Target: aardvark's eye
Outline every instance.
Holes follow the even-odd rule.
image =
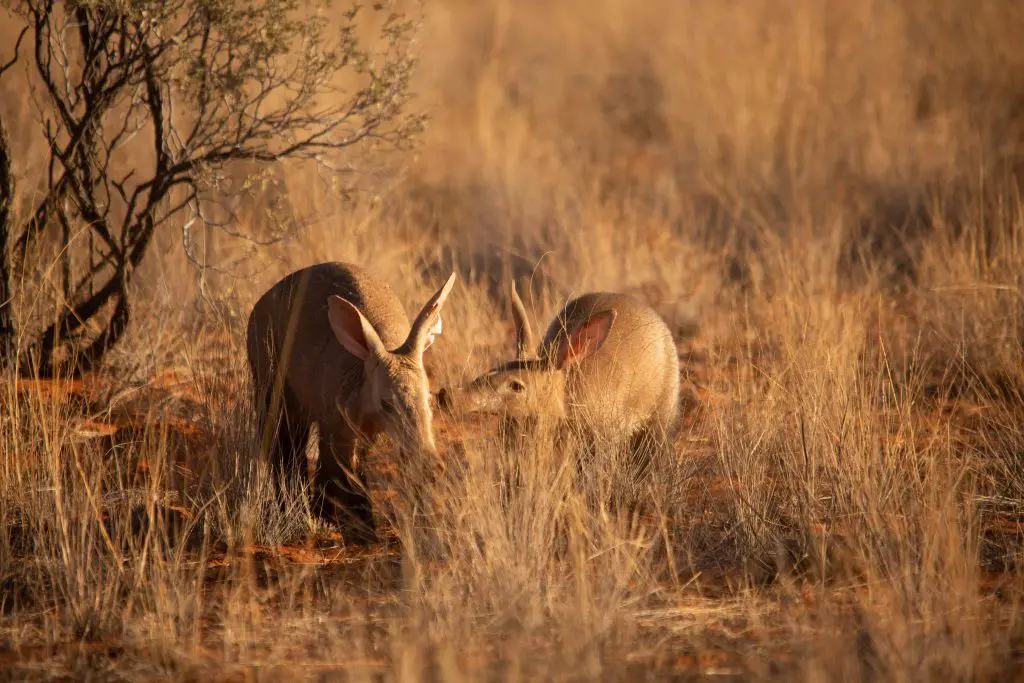
[[[523,393],[526,389],[526,385],[522,381],[512,378],[508,383],[508,389],[514,393]]]
[[[395,412],[395,408],[394,404],[392,400],[381,400],[381,409],[383,413],[387,415],[391,415]]]

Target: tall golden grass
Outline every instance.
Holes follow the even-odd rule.
[[[440,0],[425,6],[416,102],[433,115],[419,149],[370,179],[355,200],[340,199],[312,168],[288,168],[248,218],[257,226],[266,207],[306,221],[296,238],[264,249],[213,235],[208,256],[233,268],[198,282],[169,235],[143,268],[133,332],[98,377],[70,386],[5,379],[0,391],[0,665],[12,678],[350,680],[687,680],[718,674],[734,680],[1021,680],[1024,666],[1024,212],[1019,187],[1024,139],[1024,7],[1010,1],[922,0],[827,2]],[[336,258],[364,264],[390,283],[411,308],[434,288],[421,272],[443,245],[467,251],[498,245],[537,262],[569,292],[627,289],[647,298],[678,331],[686,399],[676,461],[653,483],[643,513],[629,518],[592,499],[611,474],[601,461],[581,489],[563,452],[545,441],[496,446],[487,426],[438,418],[445,468],[422,481],[423,464],[396,462],[384,444],[375,458],[373,485],[395,533],[385,546],[363,554],[304,546],[307,533],[320,534],[298,490],[282,513],[258,459],[241,338],[248,309],[266,287],[295,267]],[[510,352],[512,331],[504,309],[478,282],[462,280],[452,295],[430,369],[434,385],[464,380]],[[52,306],[45,262],[18,287],[18,312],[28,322]],[[5,91],[0,105],[22,150],[33,145],[26,99]],[[41,170],[21,156],[22,201],[28,202]],[[403,491],[428,487],[424,509],[408,511]],[[541,319],[554,312],[555,298],[537,307]]]

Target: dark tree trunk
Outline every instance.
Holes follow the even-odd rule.
[[[12,361],[15,352],[16,338],[11,298],[12,297],[10,265],[8,259],[8,245],[10,241],[13,220],[11,216],[14,194],[14,178],[11,168],[11,156],[6,130],[0,119],[0,369]]]

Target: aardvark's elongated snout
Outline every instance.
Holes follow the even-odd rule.
[[[439,411],[448,415],[467,413],[492,413],[503,412],[509,408],[501,394],[493,388],[489,382],[484,384],[477,381],[464,386],[453,386],[441,388],[436,395],[435,401]]]
[[[414,455],[437,456],[437,451],[436,443],[434,439],[432,426],[429,422],[425,425],[418,425],[410,421],[403,421],[393,425],[390,430],[393,437],[402,452],[407,455]]]

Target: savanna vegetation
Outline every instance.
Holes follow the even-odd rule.
[[[1024,679],[1024,201],[1024,6],[1009,0],[722,1],[438,0],[350,7],[304,0],[2,1],[0,5],[0,357],[0,677],[12,680],[725,680],[1000,681]],[[515,351],[504,280],[515,271],[540,329],[569,295],[596,290],[629,291],[654,307],[674,331],[683,373],[682,423],[671,462],[656,469],[639,506],[624,512],[598,495],[615,472],[598,456],[583,479],[573,476],[566,444],[545,439],[497,439],[490,420],[437,415],[438,462],[411,462],[382,439],[370,453],[370,483],[384,538],[371,548],[346,547],[313,516],[298,484],[281,505],[259,448],[245,357],[245,320],[258,296],[289,271],[328,259],[362,264],[392,286],[412,314],[455,266],[460,274],[427,362],[433,389],[469,379]]]

